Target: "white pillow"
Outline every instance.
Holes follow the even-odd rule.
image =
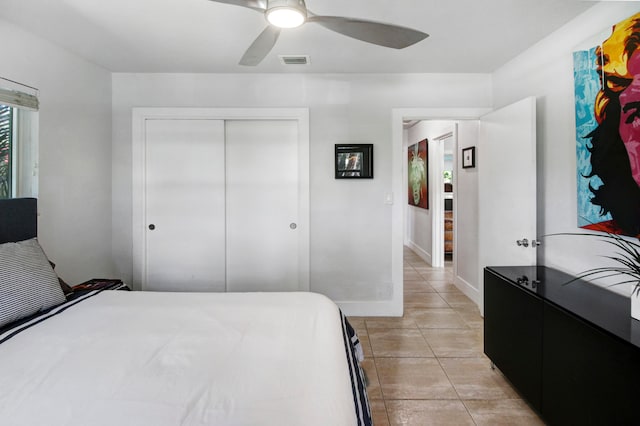
[[[57,277],[37,240],[35,238],[14,243],[8,243],[0,244],[0,327],[9,323],[62,303],[66,300],[61,288]]]

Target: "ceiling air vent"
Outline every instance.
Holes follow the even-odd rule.
[[[310,65],[310,59],[308,55],[279,55],[280,62],[284,65]]]

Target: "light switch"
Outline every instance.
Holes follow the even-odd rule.
[[[384,200],[384,204],[391,205],[393,204],[393,193],[391,192],[386,192],[385,195]]]

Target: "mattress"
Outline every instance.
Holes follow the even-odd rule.
[[[370,416],[362,383],[354,380],[359,370],[351,340],[343,334],[346,321],[335,304],[323,296],[311,293],[182,293],[95,291],[87,294],[17,328],[0,334],[0,425],[155,425],[349,425],[370,424]]]

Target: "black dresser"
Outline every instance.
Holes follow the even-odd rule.
[[[640,425],[640,321],[630,318],[630,299],[582,280],[569,283],[574,277],[560,271],[544,267],[486,267],[484,273],[484,352],[547,423],[554,425]]]

